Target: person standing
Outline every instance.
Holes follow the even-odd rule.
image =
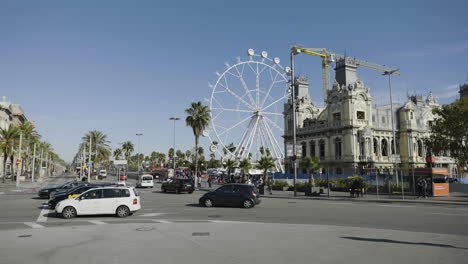
[[[424,178],[420,178],[418,181],[417,185],[418,189],[418,198],[422,197],[427,198],[427,183],[425,179]]]
[[[208,176],[208,184],[210,189],[212,186],[212,178],[211,177],[213,176],[209,175]]]

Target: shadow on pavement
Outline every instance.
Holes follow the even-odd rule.
[[[198,203],[189,203],[191,204],[187,204],[184,206],[196,207],[200,207]]]
[[[387,239],[363,238],[365,237],[341,237],[341,238],[359,241],[376,242],[393,243],[400,244],[415,245],[432,246],[448,248],[463,249],[468,249],[468,248],[459,247],[450,245],[422,242],[412,242],[402,241]]]

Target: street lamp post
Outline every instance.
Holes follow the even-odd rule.
[[[17,160],[18,164],[16,180],[16,187],[19,187],[19,177],[20,179],[22,164],[21,166],[22,160],[21,154],[22,150],[22,133],[21,131],[20,136],[18,151],[18,158]]]
[[[386,74],[388,77],[389,88],[390,98],[391,118],[392,126],[393,142],[393,146],[394,152],[393,157],[394,169],[396,178],[396,182],[398,185],[398,173],[396,157],[397,151],[396,145],[395,124],[394,120],[393,103],[392,92],[391,79],[391,75],[399,71],[399,69],[395,69],[395,70],[390,71],[386,71],[382,74],[385,76]],[[402,197],[404,200],[403,174],[402,176],[401,186],[402,192]]]
[[[297,183],[296,185],[297,179],[297,158],[296,137],[296,100],[295,86],[294,65],[294,55],[296,55],[300,53],[301,52],[297,49],[293,48],[291,51],[290,55],[291,71],[291,99],[293,114],[293,159],[294,177],[293,181],[294,187],[294,196],[297,196]]]
[[[174,121],[173,124],[173,147],[174,151],[173,160],[173,169],[175,170],[176,165],[175,164],[175,151],[176,153],[175,146],[175,124],[177,120],[180,120],[180,118],[176,117],[170,117],[169,120],[173,120]]]
[[[140,133],[137,133],[136,136],[138,136],[138,150],[137,159],[138,165],[137,163],[138,168],[137,166],[138,170],[138,175],[140,175],[140,137],[144,134]]]

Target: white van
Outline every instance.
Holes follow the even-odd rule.
[[[60,214],[67,219],[72,218],[78,215],[114,214],[120,217],[125,217],[138,210],[141,209],[140,195],[137,190],[132,187],[101,187],[88,190],[79,196],[74,198],[70,198],[59,202],[55,207],[56,213]]]
[[[142,174],[144,175],[140,175],[137,183],[137,187],[148,187],[153,188],[154,186],[153,176],[149,174]]]

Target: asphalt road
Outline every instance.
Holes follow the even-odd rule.
[[[425,255],[426,263],[447,263],[438,261],[444,259],[456,263],[464,258],[458,258],[468,252],[468,208],[464,206],[446,206],[422,204],[378,203],[370,203],[336,201],[279,199],[263,197],[261,204],[252,209],[232,208],[204,208],[198,206],[198,199],[204,192],[198,191],[191,194],[160,193],[160,184],[156,184],[155,188],[139,189],[141,193],[142,209],[130,217],[122,219],[111,216],[78,217],[70,220],[63,219],[43,205],[48,200],[38,199],[32,194],[0,195],[0,207],[5,212],[0,217],[0,254],[2,245],[9,245],[7,238],[13,234],[33,233],[42,234],[48,230],[59,230],[64,233],[69,233],[73,230],[79,230],[85,234],[100,227],[96,232],[106,237],[104,230],[115,232],[129,232],[138,228],[143,228],[160,230],[162,225],[166,228],[165,241],[184,244],[178,240],[186,234],[179,234],[178,227],[167,227],[166,224],[175,224],[183,230],[215,232],[225,239],[230,234],[237,242],[248,241],[255,239],[256,230],[262,229],[261,233],[257,235],[266,246],[273,243],[267,239],[274,239],[288,234],[296,236],[287,238],[292,244],[307,251],[308,247],[306,243],[323,243],[322,239],[343,247],[344,252],[358,246],[349,252],[354,256],[362,244],[370,245],[378,250],[382,247],[390,246],[390,252],[398,252],[398,247],[414,247],[418,250],[421,246],[427,249],[437,248],[439,257]],[[368,257],[369,263],[392,263]],[[242,232],[226,233],[228,229],[232,231],[232,226],[238,226]],[[236,247],[224,240],[220,240],[225,246]],[[314,238],[308,242],[305,236],[310,233]],[[410,260],[415,256],[409,251],[406,260]],[[58,234],[53,243],[59,243],[61,238]],[[66,178],[57,178],[54,182],[66,181]],[[136,180],[130,179],[127,184],[134,185]],[[269,262],[265,259],[260,263],[280,263],[275,261]],[[223,259],[213,258],[213,264]],[[265,247],[261,244],[255,246],[256,249]],[[140,235],[135,236],[130,239],[137,239]],[[273,249],[279,245],[272,244]],[[113,180],[111,175],[107,180]],[[328,260],[338,260],[334,257]],[[11,263],[16,263],[14,257]],[[328,259],[322,259],[325,264]],[[156,240],[163,239],[157,236]]]

